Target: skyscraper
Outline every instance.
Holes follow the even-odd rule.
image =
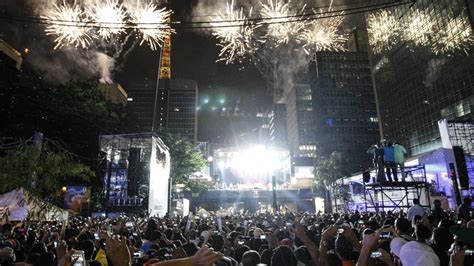
[[[158,94],[158,101],[156,113],[157,115],[157,122],[161,127],[166,128],[169,132],[180,136],[188,140],[194,144],[197,140],[197,115],[198,93],[198,88],[196,80],[168,80],[169,86],[166,85],[159,89]]]
[[[386,10],[385,17],[378,19],[383,13],[370,13],[367,22],[372,55],[372,66],[377,93],[383,134],[386,139],[402,142],[413,156],[442,147],[437,121],[443,118],[468,120],[474,117],[474,64],[473,10],[472,1],[458,0],[445,0],[435,1],[419,0],[411,6],[406,5]],[[382,43],[376,34],[381,28],[380,24],[387,23],[388,19],[393,22],[391,29],[394,36]]]
[[[316,150],[314,134],[314,118],[312,97],[312,93],[310,84],[295,84],[288,97],[286,106],[287,120],[288,140],[293,152],[293,156],[298,157],[315,157],[315,150]]]
[[[153,121],[154,104],[155,94],[156,81],[152,79],[148,78],[139,79],[128,82],[127,89],[127,93],[130,100],[128,103],[128,105],[137,118],[140,129],[136,129],[143,132],[150,132],[152,127]]]
[[[364,52],[318,52],[310,64],[311,85],[315,124],[314,129],[314,136],[316,144],[316,155],[327,156],[335,151],[340,152],[349,160],[345,170],[349,172],[356,172],[369,167],[371,161],[366,152],[370,145],[375,144],[379,139],[377,115],[369,65],[368,55]]]

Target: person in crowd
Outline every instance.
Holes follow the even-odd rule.
[[[433,201],[433,205],[434,205],[431,211],[431,215],[435,217],[440,221],[444,218],[445,213],[441,206],[441,201],[438,199],[437,199]]]
[[[458,207],[457,214],[458,220],[463,220],[466,222],[470,220],[471,216],[471,211],[472,211],[471,207],[472,199],[468,197],[467,197],[463,199],[463,204],[462,204]]]
[[[242,257],[242,266],[255,266],[260,263],[260,255],[257,251],[253,250],[251,250],[246,252],[245,252]]]
[[[261,262],[268,266],[283,265],[331,266],[336,265],[450,265],[457,266],[472,265],[470,254],[474,243],[474,219],[458,224],[454,212],[448,212],[439,223],[437,217],[409,211],[409,220],[403,212],[388,212],[302,213],[235,213],[221,216],[222,229],[217,228],[214,214],[210,213],[205,216],[196,215],[187,227],[187,217],[137,217],[130,215],[112,219],[96,219],[72,217],[66,222],[7,222],[1,225],[0,244],[0,265],[19,265],[63,266],[80,265],[95,266],[143,266],[195,266],[236,266],[240,260],[241,265],[256,265]]]
[[[425,209],[420,205],[419,200],[420,199],[413,199],[413,206],[410,207],[407,212],[407,217],[410,222],[414,222],[413,221],[416,215],[422,217],[426,215]]]
[[[403,245],[400,250],[400,259],[403,265],[417,265],[436,266],[440,266],[440,260],[436,254],[433,250],[427,243],[431,236],[431,232],[425,226],[420,223],[418,223],[415,228],[416,241],[410,241]]]
[[[394,147],[394,160],[396,165],[400,170],[402,181],[405,181],[405,170],[404,165],[405,159],[405,155],[407,152],[407,151],[404,146],[403,146],[397,142],[394,142],[393,149]],[[397,175],[395,171],[395,176]],[[397,180],[396,176],[395,179],[396,180]]]

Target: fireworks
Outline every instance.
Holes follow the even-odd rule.
[[[374,53],[380,53],[386,49],[390,49],[394,46],[397,41],[400,34],[400,24],[398,19],[391,11],[383,10],[378,12],[370,14],[367,19],[368,26],[367,29],[369,36],[369,43],[372,48]]]
[[[248,18],[244,13],[242,7],[239,11],[234,9],[234,1],[229,2],[226,3],[226,9],[217,13],[216,12],[215,21],[210,23],[213,28],[212,35],[218,40],[218,44],[221,48],[218,61],[225,61],[227,65],[232,63],[236,60],[240,60],[246,56],[246,54],[251,52],[252,48],[253,35],[254,31],[258,26],[250,24],[247,20]],[[251,17],[252,10],[250,10],[248,16]]]
[[[69,45],[79,48],[88,48],[91,44],[93,39],[99,38],[110,40],[114,36],[126,31],[128,29],[135,29],[140,33],[141,37],[140,45],[146,42],[152,50],[156,50],[158,46],[161,46],[164,37],[175,32],[170,25],[170,16],[173,13],[165,8],[159,9],[156,5],[151,2],[142,6],[138,0],[136,6],[127,6],[127,10],[118,0],[94,0],[90,7],[82,7],[75,4],[69,5],[64,2],[60,5],[53,4],[53,8],[47,9],[41,17],[49,24],[45,31],[47,35],[52,35],[56,36],[55,43],[55,49]]]
[[[44,16],[41,17],[49,21],[55,22],[47,26],[45,30],[46,34],[56,36],[54,42],[56,43],[54,49],[60,48],[67,45],[71,45],[75,47],[87,48],[93,38],[90,36],[91,28],[84,21],[85,13],[78,5],[69,6],[64,4],[57,6],[59,5],[54,4],[52,9],[48,10]]]
[[[319,51],[327,50],[328,51],[346,51],[345,43],[349,40],[347,34],[340,33],[340,29],[344,20],[343,16],[344,12],[339,13],[340,16],[336,16],[328,18],[321,18],[323,11],[316,12],[314,9],[313,11],[316,15],[316,19],[308,23],[308,27],[306,27],[298,37],[299,42],[303,43],[303,48],[308,55],[310,50]],[[331,5],[328,10],[329,11],[333,10],[332,9]]]
[[[289,17],[297,18],[297,13],[291,10],[290,5],[291,1],[286,2],[286,3],[282,0],[267,0],[267,4],[261,2],[261,17],[268,20],[271,24],[268,25],[267,38],[272,38],[277,45],[282,44],[286,44],[295,36],[305,27],[305,20],[288,22]]]
[[[426,45],[429,41],[430,37],[434,32],[435,24],[431,17],[422,12],[415,10],[408,20],[404,28],[403,33],[403,37],[408,41],[412,41],[416,45]]]
[[[170,17],[173,12],[166,9],[167,8],[158,9],[156,5],[151,2],[142,7],[140,5],[137,1],[137,6],[132,8],[131,12],[132,22],[138,26],[138,29],[142,35],[141,45],[145,42],[147,42],[151,49],[154,50],[163,43],[163,39],[165,36],[175,32],[170,26]]]
[[[92,8],[88,10],[88,13],[95,23],[95,26],[98,27],[97,33],[104,39],[109,39],[113,35],[119,34],[124,31],[124,22],[126,15],[125,11],[122,5],[116,0],[105,0],[100,1],[96,0]]]
[[[433,48],[433,52],[437,54],[444,53],[450,53],[455,52],[461,50],[468,54],[468,50],[474,42],[474,38],[472,30],[469,23],[465,17],[457,17],[449,19],[446,25],[443,25],[442,29],[438,30],[435,38],[436,42]]]

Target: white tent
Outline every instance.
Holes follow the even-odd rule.
[[[29,195],[29,193],[21,188],[0,195],[0,220],[8,219],[10,221],[22,221],[27,219],[45,221],[64,221],[68,219],[68,212],[54,205]]]

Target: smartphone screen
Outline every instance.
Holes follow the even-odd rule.
[[[261,234],[260,239],[265,240],[266,239],[266,235],[262,235]]]
[[[379,236],[379,238],[384,239],[389,239],[391,237],[391,233],[389,232],[382,232]]]
[[[85,260],[84,251],[80,250],[76,250],[71,256],[71,261],[74,262],[73,266],[84,266],[85,264]]]
[[[379,251],[375,251],[371,253],[371,258],[378,258],[382,256],[382,253]]]

